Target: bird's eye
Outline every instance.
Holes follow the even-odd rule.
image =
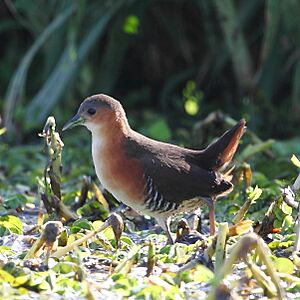
[[[93,108],[89,108],[87,111],[88,114],[90,115],[94,115],[96,112],[97,111]]]

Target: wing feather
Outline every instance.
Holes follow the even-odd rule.
[[[187,200],[199,197],[212,197],[229,192],[232,188],[232,184],[223,178],[219,172],[202,168],[196,164],[197,160],[191,160],[186,154],[186,149],[154,141],[138,135],[136,138],[132,138],[126,141],[127,154],[132,158],[137,159],[141,164],[146,182],[151,182],[150,187],[147,192],[152,188],[151,195],[156,190],[164,200],[164,202],[180,204],[183,200]],[[156,207],[162,204],[157,200]],[[135,140],[138,136],[139,140]]]

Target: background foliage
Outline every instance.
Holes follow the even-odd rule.
[[[21,141],[34,129],[40,128],[49,114],[54,114],[60,123],[66,121],[86,96],[101,92],[108,93],[121,100],[129,113],[133,126],[153,136],[163,132],[158,138],[167,139],[174,138],[171,133],[174,129],[191,127],[193,123],[213,110],[220,109],[236,118],[247,117],[252,129],[258,130],[261,136],[283,138],[295,136],[295,128],[299,127],[300,62],[299,57],[299,20],[300,2],[292,0],[247,1],[219,0],[176,0],[172,1],[158,0],[122,0],[88,1],[54,0],[50,1],[4,0],[0,5],[1,60],[0,65],[0,110],[7,129]]]

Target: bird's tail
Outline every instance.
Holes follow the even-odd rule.
[[[204,164],[207,169],[214,170],[219,170],[231,161],[236,151],[241,137],[245,131],[246,127],[245,128],[246,123],[244,119],[241,119],[234,127],[224,133],[218,140],[211,144],[202,152],[201,156],[201,160]]]

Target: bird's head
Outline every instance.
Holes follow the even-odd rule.
[[[116,100],[109,96],[102,94],[97,94],[99,95],[94,95],[85,99],[80,106],[75,116],[63,126],[63,131],[81,125],[85,126],[91,131],[95,130],[102,127],[113,123],[115,124],[119,123],[123,125],[128,125],[126,116],[123,108],[119,101]]]

